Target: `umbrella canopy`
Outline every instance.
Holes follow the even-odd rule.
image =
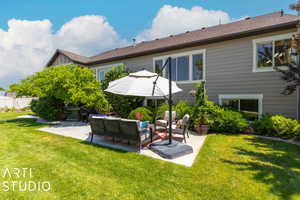
[[[157,80],[158,73],[153,73],[146,70],[142,70],[142,71],[131,73],[127,76],[117,80],[110,82],[108,88],[104,91],[116,94],[132,96],[155,97],[161,97],[168,96],[169,94],[169,80],[160,76]],[[177,93],[182,91],[177,85],[176,83],[172,81],[172,93]],[[154,87],[154,83],[156,80],[156,84],[155,89]]]

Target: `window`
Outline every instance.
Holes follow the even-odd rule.
[[[98,70],[100,69],[97,70],[98,74],[98,80],[101,81],[105,79],[105,74],[111,70]]]
[[[172,80],[177,81],[185,81],[189,80],[189,56],[181,56],[183,57],[173,58],[171,62],[172,62]],[[169,77],[168,67],[167,69],[166,67],[166,77]]]
[[[292,51],[292,34],[285,34],[283,35],[279,35],[271,37],[264,38],[253,40],[254,51],[253,68],[253,72],[257,72],[272,71],[274,70],[274,67],[282,67],[287,66],[288,63],[292,62],[294,58],[293,58],[291,53]]]
[[[265,43],[257,43],[257,66],[258,68],[269,67],[273,67],[273,47],[272,42],[269,42]]]
[[[173,81],[182,82],[187,82],[203,80],[205,79],[205,50],[195,50],[197,51],[185,52],[180,54],[166,55],[168,56],[154,58],[154,71],[157,73],[161,72],[161,70],[168,57],[172,57],[172,79]],[[165,77],[169,77],[168,67],[166,67],[163,73],[162,73]]]
[[[219,95],[219,104],[225,106],[229,107],[234,110],[240,111],[242,113],[244,117],[250,121],[253,121],[259,118],[259,117],[262,113],[262,100],[263,96],[261,95]]]
[[[199,80],[203,79],[203,54],[196,54],[194,55],[193,56],[193,69],[192,67],[193,73],[192,73],[193,75],[193,80]]]
[[[162,71],[163,64],[163,60],[156,60],[155,63],[155,71],[154,69],[155,73],[160,74]]]
[[[96,71],[96,76],[97,80],[101,81],[105,79],[105,74],[110,71],[116,66],[123,65],[122,63],[116,63],[118,64],[113,64],[101,66],[94,68]]]
[[[275,52],[274,56],[275,60],[275,66],[285,66],[293,61],[292,52],[292,40],[290,39],[287,39],[283,40],[275,41]]]

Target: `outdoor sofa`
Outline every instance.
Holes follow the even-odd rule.
[[[93,140],[94,135],[97,135],[103,137],[109,137],[113,139],[113,143],[116,139],[124,141],[126,141],[129,145],[131,142],[139,144],[138,145],[139,150],[141,150],[142,146],[148,142],[152,142],[152,130],[149,128],[140,128],[140,121],[136,120],[132,120],[112,117],[90,115],[89,120],[91,128],[91,143]]]

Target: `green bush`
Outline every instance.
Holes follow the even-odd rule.
[[[198,115],[194,115],[192,119],[192,126],[194,126],[198,119],[202,117],[200,115],[204,114],[207,115],[209,124],[210,131],[220,132],[225,133],[239,133],[244,131],[249,125],[248,121],[244,118],[243,117],[241,113],[228,109],[222,107],[210,101],[205,101],[204,105],[203,105],[196,109],[200,111],[199,112]]]
[[[174,110],[175,110],[177,115],[177,119],[182,119],[185,114],[187,114],[191,115],[192,113],[192,107],[190,106],[189,105],[187,101],[182,101],[184,100],[180,101],[174,106]]]
[[[94,71],[88,68],[75,65],[62,65],[60,66],[53,66],[46,68],[42,71],[34,74],[21,81],[20,84],[14,84],[10,86],[10,91],[17,93],[17,96],[24,96],[37,97],[42,99],[55,100],[51,105],[57,101],[59,102],[64,102],[75,105],[79,105],[82,104],[86,107],[95,109],[100,112],[107,112],[110,108],[110,107],[105,95],[101,89],[101,85],[99,81],[96,80]]]
[[[165,113],[165,112],[169,110],[169,105],[167,103],[163,103],[162,105],[157,108],[157,111],[156,118],[163,118]]]
[[[31,110],[43,119],[52,121],[53,120],[61,119],[62,117],[63,110],[64,106],[63,102],[59,100],[51,98],[43,98],[36,100],[32,100],[31,105]]]
[[[295,138],[300,140],[300,124],[297,124],[294,128],[293,133],[294,131],[295,137]]]
[[[213,112],[209,114],[210,122],[210,129],[213,131],[219,132],[234,133],[238,133],[242,132],[246,129],[245,128],[249,127],[248,121],[241,115],[241,113],[235,111],[223,109],[219,110],[218,108],[217,112]]]
[[[253,123],[253,127],[257,134],[269,136],[273,136],[283,138],[292,138],[299,137],[300,130],[299,125],[297,121],[283,116],[281,115],[273,115],[265,114],[267,115],[263,115],[261,119],[257,120]]]
[[[143,97],[139,97],[129,96],[119,95],[110,93],[106,93],[106,98],[110,104],[112,108],[112,110],[122,117],[126,118],[132,110],[139,107],[143,105],[144,99]],[[105,75],[105,79],[101,82],[101,87],[103,91],[108,87],[109,83],[110,82],[119,79],[128,75],[129,73],[124,70],[126,66],[122,65],[118,65],[120,66],[115,66],[111,71],[106,73]]]
[[[131,111],[128,117],[130,119],[137,119],[136,116],[137,113],[140,113],[143,117],[143,119],[141,120],[146,121],[152,121],[153,118],[152,117],[153,114],[148,108],[144,107],[140,107],[138,108],[137,108]]]

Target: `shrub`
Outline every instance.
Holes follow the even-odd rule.
[[[244,118],[243,117],[241,113],[228,109],[222,107],[210,101],[205,101],[205,103],[201,106],[196,109],[200,111],[195,115],[193,116],[192,121],[192,127],[196,124],[198,120],[197,119],[201,118],[201,115],[207,115],[208,117],[209,126],[211,131],[227,133],[239,133],[244,131],[249,125],[248,121]]]
[[[110,93],[106,93],[106,97],[112,108],[112,110],[122,117],[127,117],[132,110],[139,107],[143,105],[144,98],[142,97],[127,96],[114,94]],[[118,65],[120,66],[113,67],[115,68],[109,72],[108,71],[105,75],[105,79],[101,82],[101,87],[103,91],[108,87],[109,83],[110,82],[119,79],[128,75],[129,73],[124,70],[126,66],[122,65]]]
[[[192,113],[192,107],[188,105],[188,102],[186,101],[182,101],[184,100],[180,101],[174,106],[174,110],[175,110],[177,115],[177,119],[182,119],[185,114],[187,114],[191,115]]]
[[[157,108],[157,112],[156,117],[159,118],[163,118],[165,113],[165,112],[169,110],[169,105],[167,103],[163,103],[162,105]]]
[[[60,119],[63,112],[64,105],[62,101],[52,98],[43,98],[36,100],[32,100],[31,105],[31,110],[35,113],[42,118],[46,120],[51,120],[49,121]]]
[[[295,137],[295,138],[300,140],[300,124],[297,124],[294,128],[293,133],[294,131]]]
[[[152,121],[152,116],[153,114],[148,108],[144,107],[141,107],[137,108],[131,111],[128,117],[129,119],[133,119],[147,121]],[[137,113],[141,114],[142,118],[143,119],[138,119],[137,115],[139,114]]]
[[[14,84],[10,86],[10,91],[16,92],[18,96],[28,96],[41,98],[49,100],[56,100],[49,105],[52,105],[56,102],[64,102],[76,105],[82,104],[89,108],[94,108],[98,111],[102,111],[104,112],[109,110],[109,104],[104,94],[100,88],[101,86],[100,82],[96,80],[94,71],[88,68],[82,67],[75,65],[63,65],[59,66],[54,66],[46,68],[42,71],[34,74],[28,77],[19,84]]]
[[[222,109],[216,109],[214,113],[214,111],[209,114],[210,122],[210,129],[213,131],[219,132],[234,133],[239,133],[244,131],[249,125],[247,120],[243,118],[243,116],[238,112],[230,110]]]
[[[265,114],[267,115],[263,115],[261,119],[257,120],[253,123],[253,127],[257,134],[269,136],[274,136],[284,138],[290,138],[299,137],[300,130],[299,125],[297,121],[283,116],[281,115],[273,115]]]

